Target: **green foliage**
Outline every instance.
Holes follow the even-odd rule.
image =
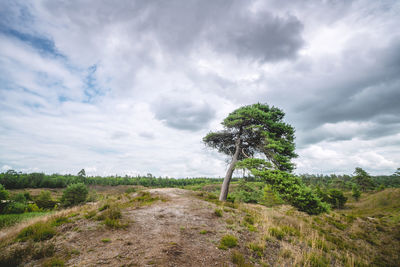
[[[0,229],[14,225],[20,222],[31,218],[45,215],[48,212],[29,212],[31,213],[13,214],[6,214],[0,215]]]
[[[26,203],[27,201],[26,197],[25,199],[25,194],[23,193],[19,193],[13,196],[12,197],[11,199],[16,202],[21,203]]]
[[[324,203],[321,200],[312,190],[304,185],[299,178],[289,173],[277,170],[271,170],[259,168],[252,168],[250,170],[253,175],[264,181],[269,184],[274,191],[278,193],[282,199],[288,202],[295,207],[301,211],[307,212],[309,214],[319,214],[328,211],[329,207]],[[242,166],[246,168],[247,158],[242,161]]]
[[[73,184],[68,186],[64,191],[61,199],[61,203],[65,206],[72,206],[77,205],[86,201],[88,194],[88,190],[86,186],[82,183],[76,183],[78,184]]]
[[[224,130],[207,134],[203,139],[205,144],[227,155],[233,155],[238,144],[239,146],[239,160],[256,155],[258,153],[263,153],[268,160],[268,166],[273,166],[280,170],[289,171],[293,170],[294,164],[290,160],[297,156],[294,152],[295,147],[294,140],[294,128],[283,122],[284,112],[278,108],[259,103],[242,107],[229,114],[222,123]]]
[[[52,238],[56,233],[56,231],[52,225],[48,222],[38,222],[25,228],[17,235],[18,240],[25,241],[29,239],[31,239],[36,242],[46,240]]]
[[[236,237],[232,235],[224,235],[220,241],[220,244],[218,248],[226,250],[228,248],[232,248],[236,246],[238,241]]]
[[[24,203],[16,202],[12,202],[8,204],[7,205],[4,210],[4,213],[7,214],[19,214],[24,213],[27,208],[27,205]]]
[[[69,217],[64,216],[60,216],[55,218],[51,221],[51,225],[54,226],[59,226],[66,223],[68,223],[71,221],[67,218]]]
[[[9,191],[5,189],[3,185],[1,183],[0,186],[0,201],[3,200],[7,200],[9,196]]]
[[[45,261],[42,266],[45,267],[64,267],[65,265],[64,260],[56,257],[55,258],[51,258]]]
[[[358,186],[357,185],[353,185],[352,190],[352,197],[357,201],[359,200],[361,196],[361,192]]]
[[[343,208],[347,200],[347,197],[345,197],[342,191],[333,188],[326,191],[321,190],[319,187],[317,187],[316,192],[317,194],[322,200],[323,201],[330,204],[332,208],[336,208],[340,209]]]
[[[366,171],[361,168],[357,167],[354,172],[355,176],[353,177],[353,181],[356,185],[357,184],[361,191],[373,190],[375,188],[375,184],[371,178],[371,177]]]
[[[273,236],[279,240],[282,240],[286,235],[286,233],[282,230],[280,228],[274,227],[272,227],[268,229],[269,233]]]
[[[241,180],[238,187],[235,191],[230,194],[230,199],[231,199],[238,202],[251,203],[260,203],[263,199],[263,189],[258,186],[252,183],[246,182],[242,180]]]
[[[35,203],[39,208],[44,209],[52,209],[57,203],[57,201],[52,198],[51,193],[50,191],[46,190],[42,190],[35,200]]]

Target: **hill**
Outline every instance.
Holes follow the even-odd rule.
[[[100,265],[115,266],[294,266],[399,266],[400,236],[400,189],[389,189],[363,196],[359,202],[350,202],[346,208],[317,216],[311,216],[298,211],[287,205],[278,205],[271,207],[253,204],[220,203],[212,193],[171,188],[143,190],[120,186],[119,187],[97,188],[102,197],[99,201],[45,215],[2,230],[0,237],[1,254],[0,266],[15,266],[19,264],[26,266],[96,266]]]

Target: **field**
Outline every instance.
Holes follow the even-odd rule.
[[[92,266],[96,265],[121,266],[399,266],[400,236],[400,189],[387,189],[363,194],[360,200],[356,202],[350,198],[344,209],[339,209],[319,215],[309,215],[278,201],[268,194],[270,201],[265,200],[264,205],[238,202],[221,202],[217,200],[219,184],[186,185],[186,189],[176,188],[148,188],[137,186],[92,186],[91,190],[97,192],[97,201],[48,213],[25,213],[13,221],[24,218],[22,222],[2,229],[0,245],[3,252],[0,257],[0,266],[15,266],[19,264],[26,266]],[[234,182],[230,189],[233,195],[241,187],[240,183]],[[55,197],[61,195],[61,189],[53,189],[52,193]],[[38,189],[26,189],[34,195]]]

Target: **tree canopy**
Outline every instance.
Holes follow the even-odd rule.
[[[294,169],[294,165],[290,160],[298,155],[295,154],[294,133],[295,131],[293,127],[283,121],[285,113],[278,108],[264,104],[257,103],[239,108],[234,111],[227,116],[222,123],[224,129],[220,131],[211,132],[202,139],[206,145],[216,149],[220,152],[232,157],[231,163],[226,175],[221,192],[220,200],[226,200],[227,192],[227,186],[231,178],[237,162],[246,158],[251,158],[257,156],[264,156],[269,167],[273,169],[290,172]]]

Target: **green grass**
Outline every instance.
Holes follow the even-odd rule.
[[[214,215],[218,217],[222,217],[223,215],[223,211],[220,209],[215,209],[214,211]]]
[[[13,214],[6,214],[0,215],[0,229],[7,227],[12,226],[18,223],[29,219],[32,218],[40,216],[43,216],[50,213],[48,212],[29,212],[31,213]]]
[[[226,250],[228,248],[232,248],[237,246],[238,240],[235,236],[231,235],[224,235],[220,241],[220,244],[218,248]]]
[[[111,239],[109,238],[105,238],[101,240],[103,243],[107,243],[111,242]]]
[[[54,227],[48,222],[38,222],[36,223],[31,225],[25,228],[18,234],[17,239],[21,241],[26,241],[30,239],[31,239],[36,242],[46,240],[52,238],[56,233],[56,231]]]

